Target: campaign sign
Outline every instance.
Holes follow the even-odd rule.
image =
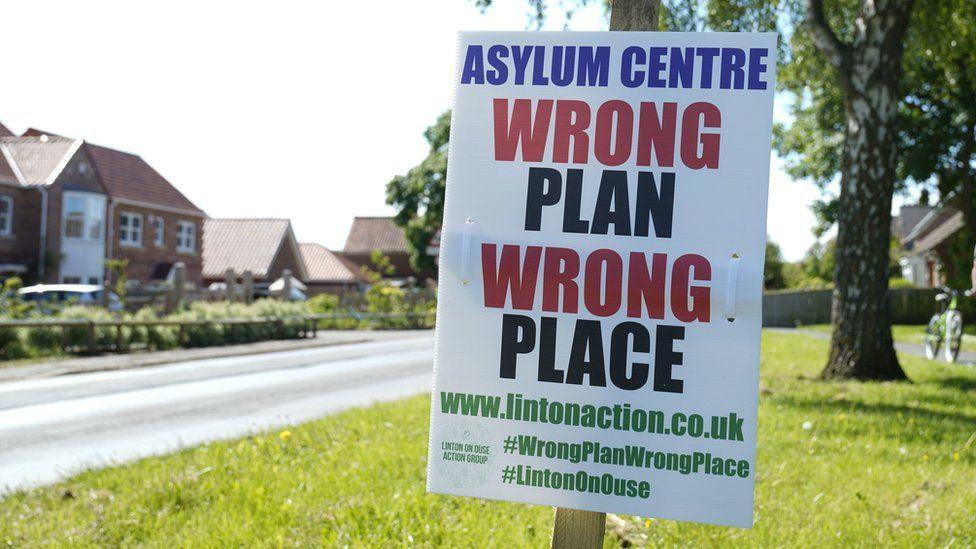
[[[775,34],[632,32],[464,32],[460,38],[439,270],[440,274],[428,476],[428,491],[598,511],[749,527],[753,519],[762,290],[776,49]]]

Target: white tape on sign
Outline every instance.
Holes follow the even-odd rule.
[[[460,257],[461,261],[459,272],[462,285],[467,285],[470,283],[471,261],[471,245],[474,222],[471,218],[467,218],[462,230],[462,244]]]
[[[738,280],[738,271],[740,260],[738,254],[732,254],[729,263],[726,301],[725,316],[729,322],[734,322],[736,315],[737,284]]]

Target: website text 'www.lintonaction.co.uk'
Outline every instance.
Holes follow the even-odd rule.
[[[597,405],[555,401],[544,398],[534,399],[525,398],[520,394],[509,393],[504,396],[449,392],[443,391],[439,393],[441,412],[445,414],[480,417],[514,421],[555,424],[606,430],[613,430],[719,440],[744,441],[743,428],[744,419],[734,412],[719,416],[705,416],[694,413],[675,412],[668,414],[663,411],[634,408],[629,404]]]

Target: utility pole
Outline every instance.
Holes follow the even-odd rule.
[[[603,538],[606,526],[606,513],[563,508],[556,508],[553,528],[552,549],[595,549],[603,546]],[[655,31],[659,29],[660,7],[660,0],[611,0],[610,31]]]

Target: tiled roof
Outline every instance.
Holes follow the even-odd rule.
[[[27,129],[21,136],[28,137],[38,137],[44,135],[51,137],[65,137],[54,133],[32,127]]]
[[[206,219],[204,223],[203,242],[203,277],[208,278],[219,278],[224,276],[225,271],[229,268],[239,273],[249,269],[256,278],[265,278],[281,246],[288,244],[287,238],[294,239],[288,219],[246,218],[244,219]]]
[[[395,225],[392,217],[355,217],[342,252],[349,254],[364,254],[371,253],[375,250],[379,250],[384,253],[408,252],[407,241],[401,228]]]
[[[5,154],[3,154],[2,146],[0,146],[0,181],[4,181],[14,183],[20,183],[13,169],[10,165]]]
[[[14,134],[5,126],[1,123],[0,124],[0,137],[12,137],[16,134]]]
[[[358,271],[351,267],[335,254],[320,244],[314,243],[301,243],[300,248],[307,273],[307,281],[316,282],[352,282],[359,281]]]
[[[919,227],[918,233],[913,235],[913,243],[912,252],[916,254],[934,249],[947,239],[965,226],[963,213],[954,207],[945,207],[934,212],[924,227]]]
[[[77,140],[59,137],[41,136],[30,136],[28,137],[0,137],[0,147],[4,156],[13,161],[22,176],[22,183],[29,185],[41,185],[49,183],[58,175],[58,171],[64,166],[81,143]]]
[[[203,215],[203,211],[199,208],[139,156],[87,143],[85,146],[101,181],[110,196],[119,199],[125,199],[196,212]]]
[[[108,195],[116,199],[125,199],[160,206],[193,212],[204,216],[204,212],[137,155],[86,143],[78,140],[45,133],[39,130],[29,129],[22,137],[0,137],[0,174],[0,178],[10,178],[18,169],[22,177],[19,182],[28,185],[39,185],[51,183],[79,147],[84,147]]]
[[[898,216],[893,219],[893,232],[900,240],[904,240],[910,235],[913,230],[934,208],[930,206],[902,206],[899,210]]]

